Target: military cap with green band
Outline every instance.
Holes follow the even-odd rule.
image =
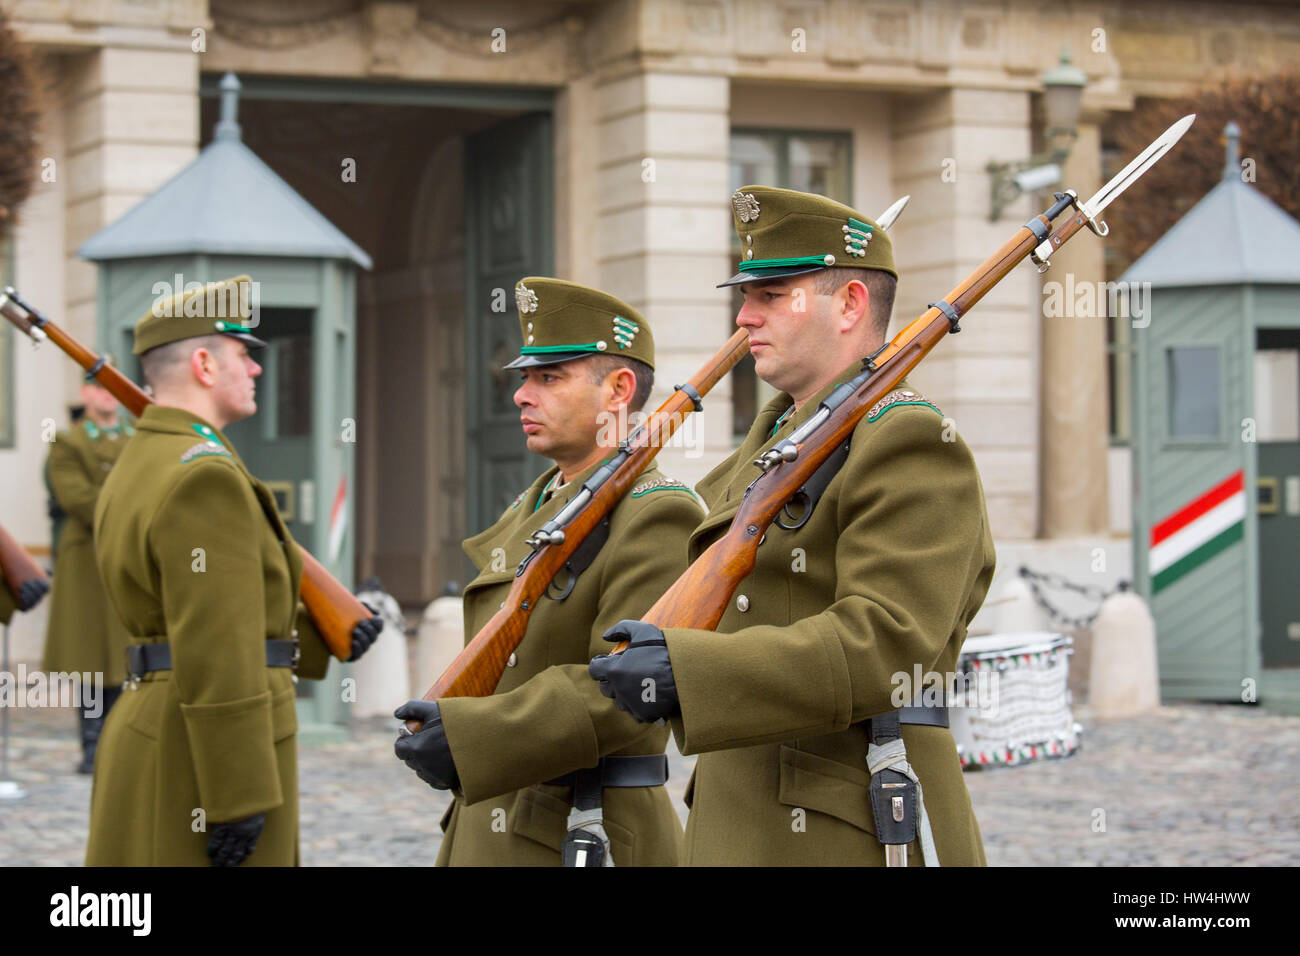
[[[841,203],[814,194],[757,185],[743,186],[731,196],[733,220],[742,251],[738,274],[718,286],[722,287],[810,273],[829,268],[877,269],[898,276],[893,258],[892,244],[885,230],[861,213]]]
[[[525,277],[515,286],[515,294],[523,339],[520,356],[504,367],[514,369],[552,365],[597,354],[636,359],[654,368],[654,341],[648,322],[640,313],[616,297],[589,287],[558,279],[542,277]]]
[[[133,354],[140,355],[154,348],[184,339],[216,334],[223,334],[242,341],[250,348],[263,348],[266,343],[252,334],[244,323],[251,315],[249,304],[252,281],[248,275],[240,275],[181,292],[169,297],[157,299],[146,314],[135,325]]]

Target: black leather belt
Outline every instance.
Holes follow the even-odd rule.
[[[878,715],[863,722],[869,737],[872,733],[871,721],[883,717],[896,718],[899,724],[906,724],[949,727],[949,712],[947,707],[933,706],[906,706],[893,711]]]
[[[170,644],[160,642],[140,645],[132,645],[127,648],[128,664],[128,676],[137,678],[151,672],[172,669]],[[266,662],[268,667],[295,667],[299,658],[297,642],[292,640],[267,640],[266,645]]]
[[[645,755],[608,756],[600,759],[597,766],[600,772],[600,784],[602,788],[617,787],[638,787],[657,786],[666,783],[669,776],[667,756],[663,754]],[[587,775],[589,770],[572,772],[544,782],[548,785],[561,786],[574,786],[579,774]]]

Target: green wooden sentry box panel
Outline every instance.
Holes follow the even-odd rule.
[[[1134,537],[1137,589],[1150,601],[1157,628],[1162,695],[1172,698],[1240,700],[1242,678],[1258,674],[1257,600],[1249,584],[1255,573],[1253,528],[1248,536],[1243,520],[1197,546],[1198,529],[1186,523],[1179,529],[1185,538],[1164,537],[1161,543],[1187,552],[1181,568],[1177,560],[1167,568],[1168,584],[1152,574],[1152,530],[1185,510],[1211,507],[1205,496],[1240,472],[1243,487],[1253,487],[1253,471],[1249,474],[1240,423],[1250,406],[1249,353],[1241,331],[1241,290],[1233,288],[1190,287],[1152,290],[1149,327],[1132,331],[1137,349],[1134,365],[1134,464],[1136,480]],[[1213,365],[1217,367],[1217,434],[1186,438],[1171,433],[1170,349],[1213,348]],[[1194,567],[1186,567],[1206,556],[1203,548],[1223,548]],[[1233,528],[1238,527],[1243,536],[1232,541]]]
[[[1133,380],[1134,562],[1136,587],[1149,601],[1156,621],[1162,694],[1166,697],[1242,701],[1251,688],[1261,703],[1300,699],[1300,671],[1275,668],[1265,671],[1261,653],[1261,603],[1282,595],[1261,595],[1254,365],[1258,330],[1300,326],[1300,225],[1241,179],[1235,127],[1230,125],[1224,179],[1124,274],[1123,281],[1149,284],[1149,326],[1133,329]],[[1281,560],[1296,561],[1295,549]]]
[[[270,347],[255,356],[264,367],[258,390],[259,414],[226,430],[251,471],[275,490],[294,537],[346,585],[353,586],[354,437],[349,437],[347,421],[355,419],[355,270],[372,265],[368,256],[293,190],[240,141],[236,119],[238,82],[231,75],[222,81],[222,114],[214,140],[194,161],[114,223],[87,241],[79,250],[82,257],[98,262],[98,340],[116,355],[118,365],[139,381],[139,364],[132,355],[132,327],[159,296],[183,290],[185,286],[248,273],[257,285],[258,332]],[[338,723],[345,717],[340,695],[324,689],[337,687],[341,667],[334,661],[325,681],[300,684],[299,708],[304,729]],[[344,504],[336,515],[331,512],[339,495]],[[344,533],[331,535],[332,520]]]

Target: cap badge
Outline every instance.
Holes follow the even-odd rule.
[[[516,302],[519,312],[523,314],[527,314],[537,310],[539,303],[538,297],[534,291],[528,288],[521,282],[515,289]]]
[[[732,203],[737,216],[743,224],[757,220],[760,212],[759,202],[753,195],[736,190],[732,197]]]
[[[871,238],[873,227],[868,224],[852,218],[848,218],[847,225],[842,226],[842,230],[845,234],[845,252],[857,257],[862,257],[866,255],[865,249]]]
[[[613,332],[615,340],[621,349],[629,348],[639,329],[638,324],[620,316],[615,316],[613,320]]]

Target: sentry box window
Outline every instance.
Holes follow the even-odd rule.
[[[1222,434],[1222,389],[1220,351],[1217,346],[1189,346],[1167,348],[1168,395],[1169,399],[1169,437],[1177,439],[1220,439]]]

